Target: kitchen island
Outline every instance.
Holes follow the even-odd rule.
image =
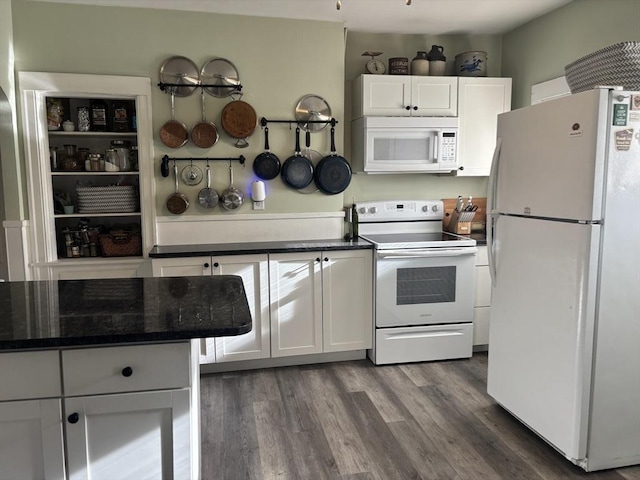
[[[198,479],[200,465],[199,386],[199,338],[239,335],[252,330],[252,321],[242,279],[232,274],[213,277],[180,277],[0,283],[0,469],[0,478],[78,479],[83,478],[153,478]]]

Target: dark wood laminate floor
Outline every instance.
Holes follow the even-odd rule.
[[[469,360],[463,360],[376,367],[367,360],[206,375],[201,378],[202,413],[202,467],[204,480],[283,479],[396,480],[537,479],[640,480],[640,467],[586,473],[571,464],[496,404],[486,393],[487,354],[479,353]]]

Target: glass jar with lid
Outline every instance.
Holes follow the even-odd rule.
[[[114,172],[120,171],[119,163],[120,163],[118,152],[114,149],[107,149],[105,153],[105,171]]]
[[[130,150],[131,142],[123,140],[112,140],[110,149],[117,151],[118,159],[119,159],[117,164],[119,168],[119,171],[131,171]]]

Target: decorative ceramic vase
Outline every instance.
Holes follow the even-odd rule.
[[[429,62],[427,58],[427,53],[424,51],[418,51],[416,57],[412,58],[410,69],[411,67],[411,75],[424,76],[429,75]]]
[[[445,68],[446,62],[446,58],[443,54],[444,47],[436,45],[432,45],[432,48],[427,55],[429,63],[429,76],[440,76],[444,75]]]

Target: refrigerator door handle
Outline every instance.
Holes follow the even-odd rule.
[[[494,152],[490,172],[487,195],[487,224],[489,220],[489,216],[495,208],[495,200],[497,187],[498,173],[498,169],[500,157],[502,140],[501,138],[497,138],[496,146]]]
[[[497,223],[499,216],[488,213],[487,216],[486,232],[487,248],[487,252],[491,285],[494,286],[496,285],[496,269],[494,253],[493,238],[494,234],[494,230],[497,226]]]

